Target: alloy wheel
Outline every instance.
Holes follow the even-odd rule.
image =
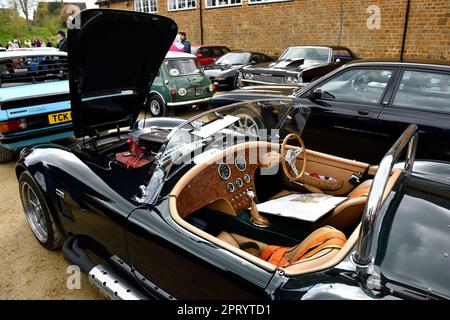
[[[41,204],[38,198],[30,185],[26,182],[22,182],[21,189],[20,188],[22,201],[26,217],[31,228],[33,232],[40,242],[45,243],[48,238],[48,229],[43,209]]]

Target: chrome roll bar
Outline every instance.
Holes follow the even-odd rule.
[[[408,127],[386,154],[380,163],[371,186],[362,219],[360,232],[355,252],[353,252],[352,257],[353,262],[359,267],[368,267],[372,259],[371,251],[374,238],[374,231],[380,209],[382,204],[386,186],[394,166],[407,146],[406,159],[404,169],[407,173],[412,170],[417,146],[418,134],[418,126],[412,123]]]

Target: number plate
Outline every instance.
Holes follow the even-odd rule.
[[[63,112],[51,114],[48,115],[49,124],[54,124],[67,122],[72,121],[71,115],[71,111],[65,111],[67,112]]]

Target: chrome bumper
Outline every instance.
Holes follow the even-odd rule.
[[[167,106],[181,106],[198,104],[205,103],[209,102],[211,99],[211,97],[207,97],[209,98],[206,98],[194,100],[179,102],[167,102]]]

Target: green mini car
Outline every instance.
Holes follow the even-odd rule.
[[[154,116],[166,116],[174,113],[175,108],[184,107],[207,107],[210,100],[214,93],[215,89],[208,76],[204,74],[203,69],[194,55],[185,53],[168,51],[164,61],[160,67],[158,73],[153,82],[146,103],[147,110]]]

